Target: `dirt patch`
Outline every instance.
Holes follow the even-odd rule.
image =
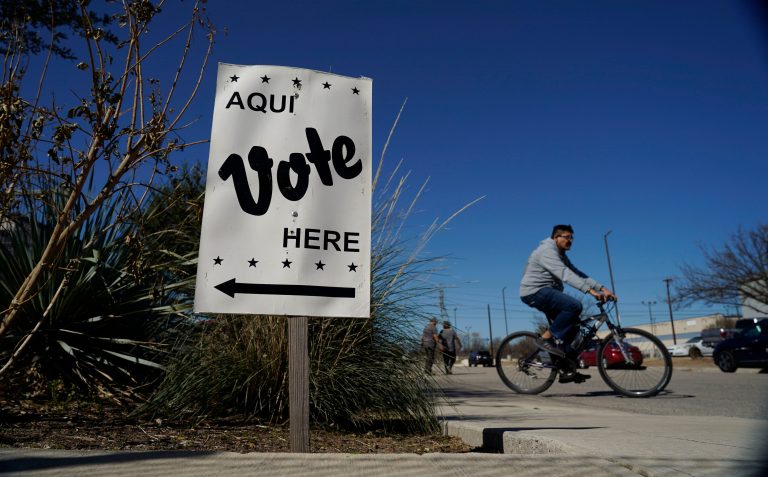
[[[0,447],[84,450],[179,450],[247,452],[290,452],[289,428],[243,421],[236,418],[218,421],[207,421],[195,426],[179,426],[159,420],[141,422],[128,419],[120,408],[81,403],[58,405],[28,401],[5,401],[0,398]],[[315,453],[453,453],[465,453],[474,450],[457,437],[436,435],[416,435],[348,432],[332,430],[310,430],[310,450]]]
[[[672,361],[674,369],[718,369],[711,357],[706,357],[695,359],[685,356],[683,357],[673,357]],[[650,359],[646,358],[643,362],[644,365],[649,366],[661,366],[663,362],[659,359]]]
[[[685,356],[681,357],[673,357],[673,366],[676,368],[705,368],[718,369],[711,356],[704,357],[695,359]]]

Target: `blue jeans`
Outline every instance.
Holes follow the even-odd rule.
[[[544,313],[550,325],[550,331],[553,336],[560,341],[566,344],[570,344],[574,336],[576,330],[575,325],[579,324],[579,318],[583,308],[582,304],[574,298],[558,290],[551,288],[544,288],[535,293],[521,298],[523,303]]]

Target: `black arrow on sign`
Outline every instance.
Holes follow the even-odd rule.
[[[279,295],[306,296],[342,298],[355,298],[355,288],[347,287],[314,286],[310,285],[257,284],[253,283],[237,283],[235,278],[234,278],[215,286],[215,288],[233,298],[238,294]]]

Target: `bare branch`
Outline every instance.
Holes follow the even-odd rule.
[[[90,76],[91,93],[77,100],[66,118],[55,104],[46,111],[38,106],[40,88],[31,108],[25,109],[26,133],[19,137],[32,141],[30,115],[39,115],[51,121],[52,137],[34,139],[40,144],[50,144],[54,155],[57,149],[69,155],[60,164],[55,156],[49,161],[43,156],[31,164],[9,169],[15,175],[6,177],[5,163],[2,170],[3,201],[0,216],[5,212],[6,198],[10,198],[17,181],[31,183],[42,178],[43,185],[66,191],[66,201],[57,211],[58,217],[43,252],[12,298],[0,324],[0,336],[6,334],[22,306],[39,292],[39,284],[47,280],[66,246],[82,226],[101,206],[114,200],[119,222],[122,215],[133,213],[141,207],[153,182],[162,171],[161,166],[173,171],[168,156],[187,144],[175,138],[169,140],[168,135],[186,112],[202,81],[202,72],[211,54],[213,38],[208,34],[208,46],[192,92],[179,103],[184,104],[169,124],[166,115],[191,51],[192,37],[200,14],[196,3],[188,23],[142,52],[141,40],[148,31],[147,26],[158,11],[150,4],[144,5],[123,1],[121,16],[124,20],[124,43],[122,67],[116,74],[110,71],[112,54],[109,41],[104,40],[106,34],[92,22],[87,3],[80,3],[80,13],[74,30],[82,41]],[[145,60],[157,52],[186,28],[188,33],[174,81],[162,100],[159,90],[145,97]],[[5,59],[4,79],[21,72],[22,62],[31,57],[20,47],[9,49]],[[85,192],[92,184],[96,184],[93,198],[87,198]],[[130,116],[123,110],[126,101],[130,101]],[[75,147],[80,141],[86,143],[83,151]],[[108,172],[104,174],[101,162],[109,165]],[[71,117],[83,117],[80,123]],[[125,148],[121,153],[117,149],[124,144]],[[204,27],[212,32],[212,24]]]
[[[754,230],[746,231],[740,228],[720,250],[702,248],[704,259],[704,266],[694,266],[686,263],[682,267],[683,282],[678,289],[679,298],[687,302],[700,301],[711,304],[736,305],[746,306],[759,311],[752,303],[768,305],[768,225],[760,224]]]

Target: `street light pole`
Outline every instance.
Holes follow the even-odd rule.
[[[491,321],[490,306],[488,303],[487,308],[488,315],[489,329],[489,334],[490,338],[489,343],[489,348],[492,360],[494,355],[493,350],[493,338]]]
[[[672,278],[667,278],[663,280],[666,283],[667,299],[669,309],[670,321],[672,331],[673,339],[673,343],[676,344],[676,337],[672,310],[670,294],[670,283],[672,280]]]
[[[615,295],[616,291],[613,273],[608,244],[608,235],[613,231],[610,230],[604,234],[604,238],[605,248],[611,284],[611,289]],[[620,320],[620,316],[617,302],[615,302],[614,307],[617,323],[621,326]]]
[[[504,310],[505,328],[506,333],[505,336],[508,336],[509,334],[507,316],[506,306],[505,297],[505,289],[507,288],[506,286],[502,288],[503,308]]]
[[[467,347],[468,345],[470,351],[477,351],[474,347],[472,340],[471,326],[468,326],[467,331]]]

